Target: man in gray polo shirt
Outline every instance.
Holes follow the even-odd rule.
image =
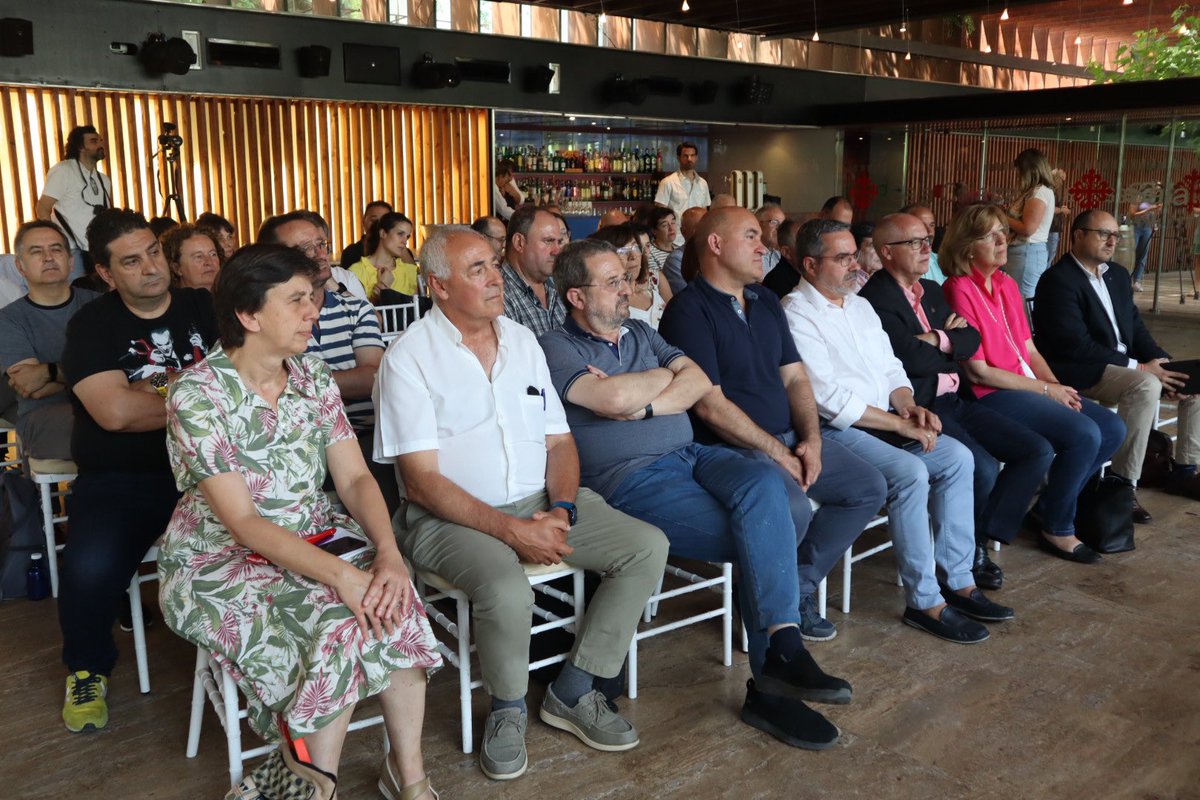
[[[556,259],[553,281],[569,313],[563,327],[539,337],[579,452],[581,483],[600,494],[615,508],[660,527],[670,540],[672,554],[702,560],[738,563],[743,614],[750,639],[752,673],[742,717],[748,723],[796,746],[820,750],[836,742],[838,729],[802,701],[843,704],[851,701],[851,684],[822,672],[805,648],[798,628],[800,596],[796,563],[797,537],[782,476],[767,464],[742,457],[730,449],[694,444],[687,410],[712,387],[703,370],[644,323],[629,319],[630,278],[619,255],[608,243],[584,239],[567,246]]]

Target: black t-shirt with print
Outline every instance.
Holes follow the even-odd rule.
[[[143,319],[132,313],[114,290],[79,310],[68,324],[62,363],[75,413],[71,450],[79,472],[170,472],[164,428],[133,433],[112,432],[100,427],[73,392],[74,385],[92,375],[120,369],[131,384],[161,372],[173,373],[201,361],[218,338],[211,294],[205,290],[181,288],[171,290],[172,300],[166,312],[155,319]]]

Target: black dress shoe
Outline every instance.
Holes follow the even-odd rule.
[[[852,698],[852,685],[845,680],[824,673],[806,649],[801,649],[789,660],[784,659],[769,647],[756,685],[762,692],[772,695],[792,698],[796,700],[834,704],[849,704]]]
[[[990,635],[986,627],[969,619],[954,608],[948,605],[942,609],[938,619],[932,618],[923,611],[909,607],[905,609],[902,619],[904,623],[950,642],[965,644],[971,644],[985,641]]]
[[[1132,519],[1134,523],[1145,524],[1152,522],[1153,518],[1151,514],[1141,505],[1135,493],[1132,508]]]
[[[775,737],[792,746],[810,750],[821,750],[831,748],[836,742],[841,732],[823,716],[800,701],[795,699],[768,694],[758,690],[754,678],[747,681],[747,693],[740,718],[748,724]]]
[[[986,622],[995,622],[1013,619],[1015,615],[1012,608],[1002,606],[990,600],[977,588],[972,591],[969,597],[965,597],[947,588],[943,588],[942,595],[948,605],[960,612],[973,619]]]
[[[1165,485],[1162,490],[1169,494],[1183,496],[1195,500],[1200,500],[1200,473],[1177,470],[1173,470],[1169,476]]]
[[[1059,548],[1048,540],[1044,534],[1039,534],[1037,538],[1039,548],[1061,559],[1082,564],[1092,564],[1102,560],[1102,556],[1081,542],[1071,552]]]
[[[977,586],[990,590],[997,590],[1001,588],[1003,583],[1003,573],[1000,567],[991,560],[988,554],[986,546],[976,545],[971,571]]]

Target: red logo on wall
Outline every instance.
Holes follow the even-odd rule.
[[[1095,168],[1091,168],[1080,176],[1078,180],[1071,186],[1069,192],[1081,210],[1095,209],[1105,204],[1108,199],[1114,194],[1114,190],[1108,182]]]
[[[1183,205],[1178,201],[1186,196],[1186,207],[1193,208],[1200,206],[1200,171],[1194,169],[1187,173],[1175,184],[1172,201],[1175,206]]]
[[[849,198],[853,207],[859,211],[865,212],[871,205],[879,193],[878,187],[871,181],[868,172],[864,170],[858,173],[849,191]]]

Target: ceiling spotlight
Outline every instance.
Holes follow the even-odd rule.
[[[1000,20],[1005,21],[1009,20],[1010,16],[1007,7],[1005,7],[1002,12],[1001,17],[1000,15]],[[1132,0],[1127,1],[1132,2]]]
[[[992,52],[992,48],[988,45],[985,44],[981,49],[981,52],[986,53],[990,53]]]
[[[598,19],[599,23],[603,25],[607,22],[607,16],[605,12],[601,12]]]
[[[900,27],[899,30],[900,33],[904,33],[907,32],[906,22],[902,22]]]
[[[1080,35],[1075,36],[1074,44],[1077,45],[1081,45],[1082,43],[1082,39]]]
[[[681,12],[686,12],[690,11],[690,7],[687,0],[683,0],[681,8]]]
[[[1123,0],[1122,4],[1125,5],[1131,5],[1133,4],[1133,0]]]
[[[812,41],[817,42],[821,41],[820,40],[819,33],[815,31],[814,32],[812,37]]]
[[[904,60],[906,61],[910,61],[912,60],[911,56],[911,52],[906,52],[906,54]]]
[[[736,42],[736,46],[738,50],[742,49],[743,45],[742,41],[739,38]]]

